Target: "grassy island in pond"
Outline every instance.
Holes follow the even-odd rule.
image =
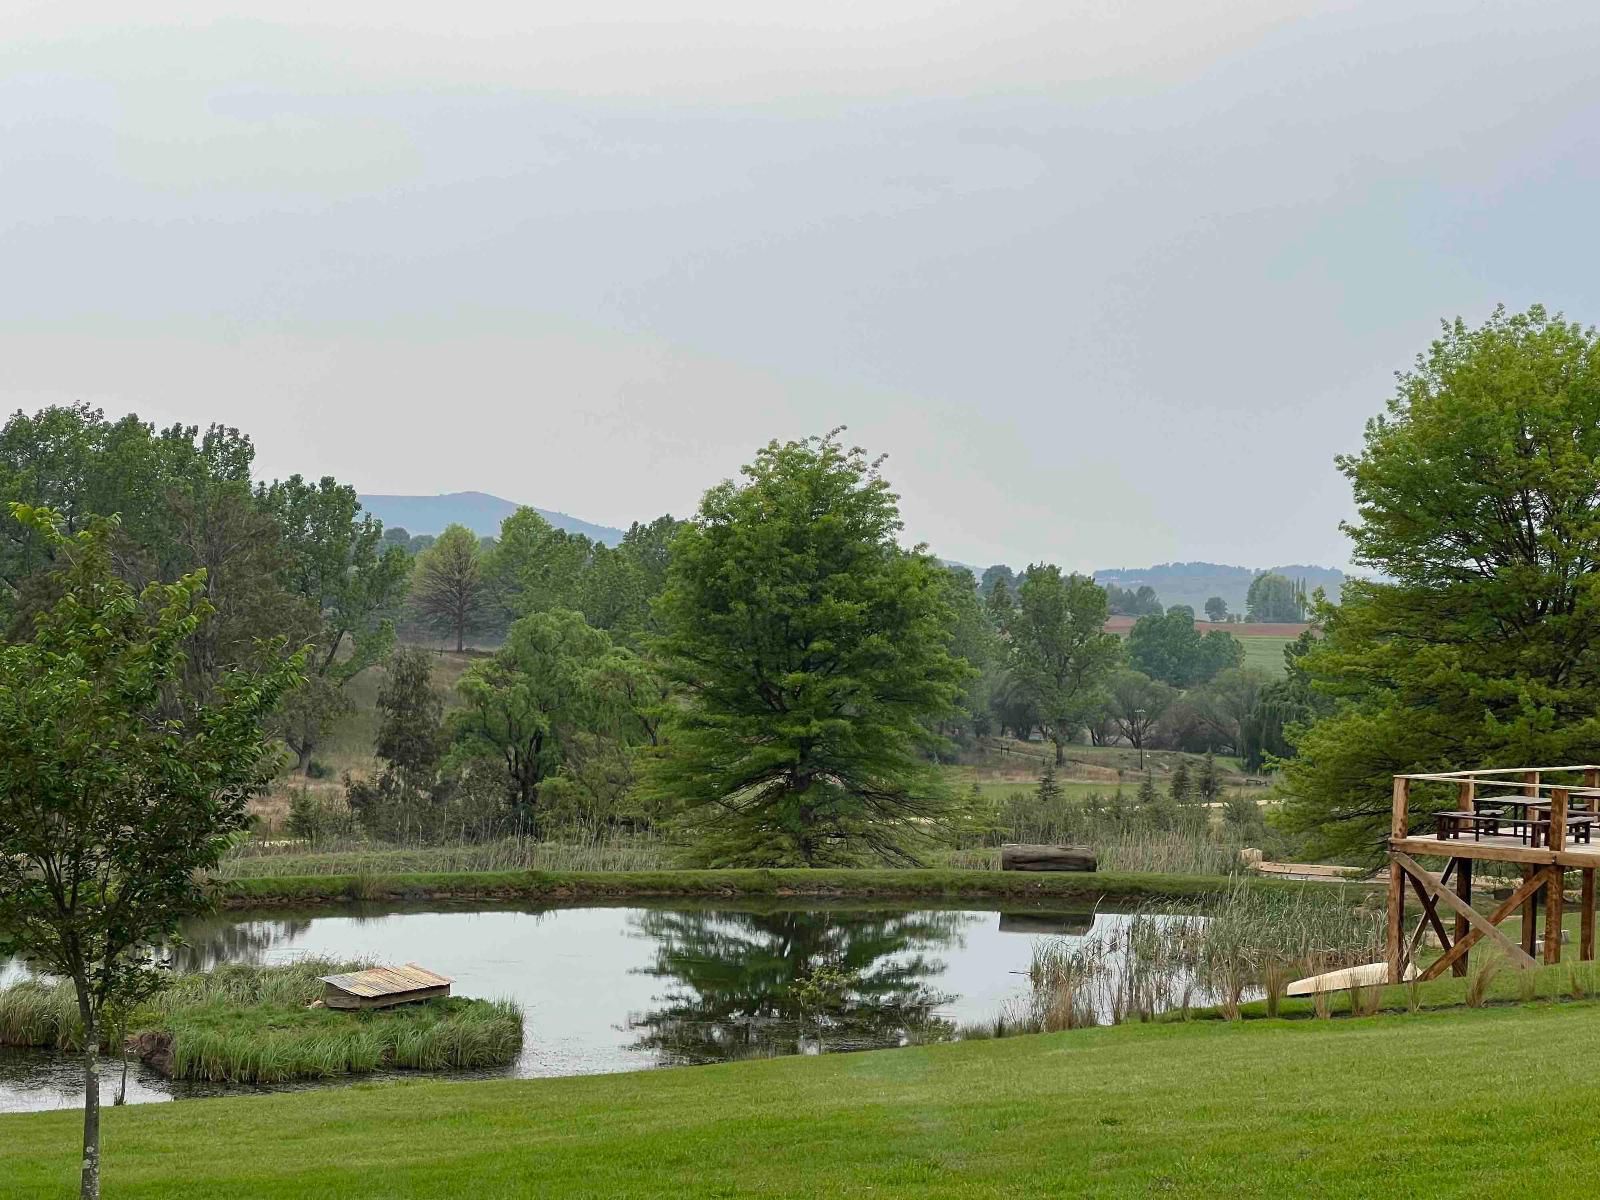
[[[307,1007],[323,993],[319,976],[344,972],[364,965],[308,959],[285,966],[231,966],[176,977],[172,985],[132,1013],[126,1025],[128,1046],[156,1070],[173,1078],[227,1083],[273,1083],[365,1073],[382,1069],[431,1070],[491,1067],[511,1062],[523,1046],[521,1010],[509,1002],[450,997],[360,1013]],[[0,992],[0,1045],[77,1050],[82,1035],[71,987],[61,982],[23,981]]]

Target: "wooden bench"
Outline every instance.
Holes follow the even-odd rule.
[[[1569,815],[1565,819],[1568,844],[1590,844],[1592,829],[1596,822],[1596,817],[1592,815]],[[1536,817],[1530,824],[1529,843],[1531,847],[1549,846],[1550,817],[1546,814],[1541,817]]]
[[[1470,828],[1475,841],[1481,840],[1482,834],[1486,831],[1492,836],[1499,836],[1502,811],[1497,809],[1480,809],[1475,811],[1459,810],[1448,810],[1435,813],[1436,825],[1436,836],[1438,840],[1459,840],[1462,831]]]

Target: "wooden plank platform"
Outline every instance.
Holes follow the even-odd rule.
[[[1438,839],[1432,836],[1414,835],[1390,840],[1390,849],[1414,856],[1421,855],[1450,858],[1465,858],[1513,862],[1534,865],[1558,865],[1573,869],[1600,867],[1600,842],[1569,844],[1558,852],[1544,847],[1531,847],[1522,839],[1509,835],[1486,836],[1476,840],[1469,836],[1457,839]]]
[[[449,995],[453,979],[408,962],[404,967],[380,967],[352,973],[318,978],[325,984],[323,1005],[335,1009],[369,1009],[385,1007]]]

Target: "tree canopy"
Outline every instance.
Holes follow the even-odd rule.
[[[1091,578],[1074,574],[1064,576],[1055,564],[1030,565],[1017,588],[1018,609],[1009,626],[1011,671],[1036,703],[1041,723],[1055,746],[1056,763],[1064,762],[1064,747],[1103,705],[1103,688],[1121,654],[1119,638],[1103,630],[1108,611],[1106,594]]]
[[[204,704],[181,687],[185,643],[209,616],[203,573],[135,589],[113,569],[114,522],[94,518],[72,535],[51,511],[12,505],[13,518],[46,545],[56,566],[52,602],[35,617],[31,638],[0,644],[0,953],[23,952],[45,969],[72,980],[83,1030],[86,1096],[83,1195],[99,1195],[99,1054],[106,1010],[130,1005],[159,987],[163,978],[140,953],[175,932],[179,919],[201,908],[204,899],[196,873],[217,863],[231,835],[245,826],[245,800],[268,783],[276,767],[261,730],[261,720],[299,675],[303,660],[272,646],[261,656],[269,665],[259,672],[226,671]]]
[[[1335,710],[1288,733],[1299,755],[1287,765],[1291,795],[1285,811],[1293,827],[1312,833],[1323,850],[1376,853],[1387,828],[1392,773],[1523,763],[1592,762],[1600,751],[1600,447],[1600,348],[1595,333],[1535,308],[1519,315],[1498,311],[1479,328],[1452,322],[1399,382],[1385,413],[1367,423],[1362,451],[1336,460],[1353,487],[1358,517],[1346,526],[1357,562],[1380,576],[1347,584],[1339,607],[1324,604],[1316,614],[1326,634],[1299,658],[1311,685]]]
[[[1280,574],[1264,572],[1253,579],[1247,592],[1246,605],[1246,618],[1251,621],[1269,623],[1293,623],[1305,620],[1307,605],[1304,587]]]
[[[1212,630],[1202,635],[1196,628],[1192,611],[1185,606],[1176,606],[1165,615],[1140,617],[1130,632],[1126,647],[1128,659],[1135,668],[1152,677],[1175,687],[1184,688],[1206,682],[1225,669],[1242,665],[1244,657],[1243,645],[1227,630]]]
[[[902,550],[896,496],[864,450],[842,446],[835,434],[763,447],[738,482],[728,481],[707,492],[695,518],[678,533],[657,614],[664,632],[657,644],[668,672],[685,690],[668,738],[652,764],[651,789],[699,833],[703,858],[718,863],[814,865],[853,861],[862,855],[908,862],[951,811],[951,799],[922,753],[938,744],[931,725],[951,713],[967,670],[949,650],[951,616],[945,570],[921,549]]]

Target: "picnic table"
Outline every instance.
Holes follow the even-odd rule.
[[[1509,834],[1526,840],[1531,847],[1549,846],[1552,803],[1539,797],[1512,794],[1480,798],[1479,803],[1493,803],[1494,809],[1477,808],[1477,814],[1492,811],[1505,816]],[[1570,811],[1565,820],[1568,841],[1576,843],[1590,843],[1592,830],[1597,821],[1596,801],[1600,799],[1600,789],[1572,789],[1569,795],[1569,804],[1578,809],[1577,813]],[[1494,833],[1499,833],[1497,821]],[[1452,813],[1451,818],[1462,814]]]

